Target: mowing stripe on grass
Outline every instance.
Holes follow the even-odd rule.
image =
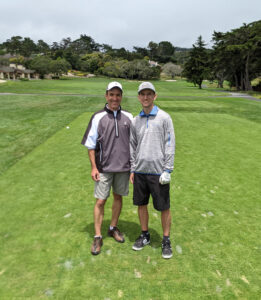
[[[260,289],[260,258],[261,245],[256,231],[260,224],[260,160],[261,144],[260,135],[261,125],[248,120],[224,114],[179,112],[170,111],[175,127],[177,144],[175,170],[172,176],[171,191],[173,222],[171,237],[175,254],[172,260],[168,261],[161,259],[160,247],[161,235],[160,215],[149,205],[152,246],[147,247],[140,253],[133,252],[131,247],[140,230],[136,210],[132,204],[131,194],[124,198],[124,204],[119,226],[125,232],[126,244],[119,244],[106,237],[106,231],[109,224],[111,199],[107,202],[103,229],[104,243],[101,255],[93,258],[90,254],[90,246],[93,234],[93,183],[90,178],[90,168],[86,149],[79,144],[91,114],[86,112],[59,131],[6,171],[1,178],[0,213],[1,240],[0,257],[0,271],[4,271],[1,275],[0,294],[3,299],[16,297],[36,299],[51,295],[56,299],[93,299],[116,298],[120,295],[127,299],[156,299],[161,295],[163,299],[171,299],[174,293],[177,299],[185,299],[209,297],[234,297],[238,294],[253,300]],[[204,102],[200,104],[204,109]]]

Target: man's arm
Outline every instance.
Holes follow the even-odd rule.
[[[95,149],[89,149],[88,152],[89,157],[91,165],[92,170],[91,171],[91,176],[94,181],[99,181],[100,179],[100,174],[97,168],[95,160]]]
[[[130,162],[131,168],[130,181],[133,185],[134,181],[134,174],[135,168],[136,154],[137,142],[134,122],[133,120],[130,129]]]
[[[164,171],[172,172],[174,167],[174,163],[175,147],[175,136],[173,123],[171,118],[170,117],[166,119],[166,122],[164,127],[165,133],[164,132],[165,138],[165,143],[164,147],[165,149],[164,154],[165,152],[164,163]]]
[[[164,185],[165,184],[169,184],[171,179],[171,175],[169,174],[173,171],[174,165],[175,144],[175,138],[174,129],[172,121],[170,117],[168,117],[165,121],[163,128],[164,128],[164,161],[163,172],[160,177],[159,180],[160,184]]]

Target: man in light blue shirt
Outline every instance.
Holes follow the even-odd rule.
[[[139,86],[138,93],[138,97],[143,109],[139,115],[134,118],[131,127],[130,143],[131,165],[131,170],[130,181],[134,184],[133,203],[138,206],[138,213],[142,232],[132,247],[135,250],[141,250],[146,245],[150,243],[150,236],[148,228],[148,220],[149,218],[147,206],[151,194],[153,201],[153,205],[156,210],[161,211],[161,219],[163,231],[162,250],[162,254],[163,258],[172,258],[172,253],[171,244],[169,239],[171,223],[170,204],[170,197],[169,193],[170,185],[171,173],[174,167],[175,139],[174,129],[171,117],[164,111],[157,107],[154,103],[157,97],[155,87],[149,82],[144,82]]]

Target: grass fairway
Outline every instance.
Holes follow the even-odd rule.
[[[157,104],[169,113],[173,119],[176,133],[176,147],[175,170],[172,176],[171,191],[171,208],[173,220],[171,237],[174,256],[169,260],[162,260],[161,255],[161,235],[160,215],[149,205],[152,244],[135,253],[131,248],[140,231],[136,208],[132,204],[132,186],[129,196],[124,198],[124,205],[119,224],[120,229],[125,233],[126,242],[120,245],[106,235],[111,213],[111,197],[107,202],[103,227],[104,243],[101,254],[95,257],[90,254],[90,247],[93,237],[93,183],[90,177],[90,166],[86,150],[80,142],[92,113],[104,105],[103,93],[108,79],[83,80],[49,81],[31,81],[27,91],[21,82],[16,82],[0,85],[0,92],[18,92],[22,95],[0,95],[1,110],[0,121],[1,170],[0,183],[0,299],[191,299],[260,299],[261,265],[260,219],[261,207],[261,103],[242,99],[214,97],[219,93],[210,89],[201,91],[184,82],[155,82],[159,95]],[[141,107],[135,98],[138,82],[121,81],[125,89],[123,107],[136,115]],[[26,96],[22,93],[42,93],[46,94],[55,93],[100,95],[101,96],[45,95]]]

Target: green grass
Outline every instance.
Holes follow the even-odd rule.
[[[10,92],[11,93],[31,93],[35,94],[39,93],[50,94],[76,94],[99,95],[104,95],[104,87],[112,80],[107,78],[97,78],[81,79],[77,79],[61,80],[33,80],[26,82],[19,82],[9,81],[0,85],[0,93]],[[204,89],[200,90],[184,80],[173,82],[161,81],[153,81],[157,91],[162,96],[201,96],[199,97],[221,95],[214,88],[210,89]],[[122,82],[125,96],[137,96],[137,87],[140,82],[120,79],[112,79]]]
[[[126,237],[125,244],[118,244],[106,236],[111,214],[111,198],[108,199],[103,227],[104,243],[101,254],[94,258],[90,253],[90,247],[93,237],[93,183],[91,179],[87,151],[80,142],[92,113],[104,105],[104,88],[108,80],[96,79],[91,80],[60,81],[56,90],[57,81],[39,81],[38,92],[63,91],[102,95],[98,97],[78,96],[50,96],[0,95],[1,107],[0,126],[1,164],[2,174],[0,178],[0,299],[200,299],[259,299],[261,274],[260,256],[261,252],[260,234],[261,156],[261,103],[242,99],[214,97],[217,92],[212,90],[200,91],[184,82],[154,82],[159,92],[158,105],[170,113],[174,123],[177,143],[174,174],[172,175],[171,194],[172,228],[171,237],[174,255],[171,260],[162,260],[160,245],[162,233],[159,214],[149,205],[152,245],[136,253],[131,248],[140,230],[136,208],[132,204],[132,186],[129,196],[124,198],[124,205],[119,225]],[[135,96],[138,82],[122,82],[126,90],[122,106],[137,115],[140,109],[137,99],[125,95]],[[21,82],[14,82],[9,91],[29,92],[20,86]],[[165,98],[160,95],[169,96],[177,96],[173,98]]]

